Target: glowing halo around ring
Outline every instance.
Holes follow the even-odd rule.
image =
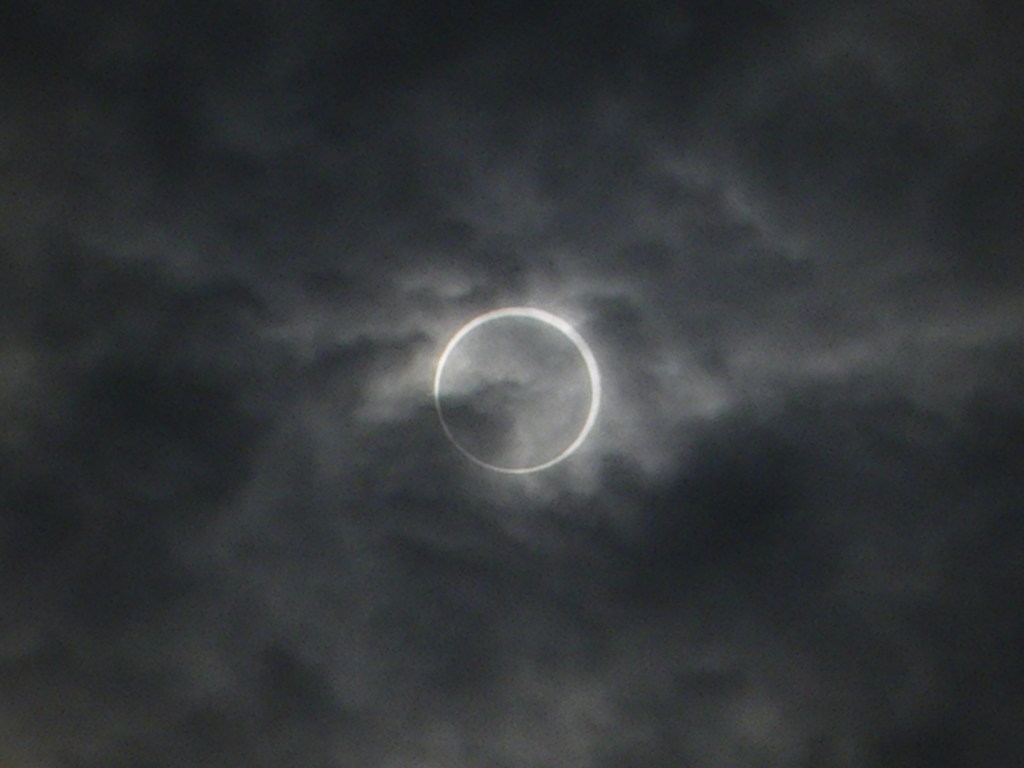
[[[596,422],[601,398],[601,380],[596,360],[591,349],[583,337],[565,320],[547,311],[529,307],[508,307],[487,312],[478,316],[463,326],[448,342],[438,360],[433,386],[434,403],[442,427],[447,437],[457,449],[473,462],[490,470],[510,474],[525,474],[539,471],[556,465],[574,453],[586,439]],[[458,442],[445,418],[441,404],[441,382],[445,366],[451,353],[465,336],[483,324],[503,318],[525,318],[537,320],[558,330],[573,343],[583,360],[587,370],[590,384],[590,406],[582,428],[573,441],[560,453],[550,460],[528,467],[505,467],[487,462],[474,455]]]

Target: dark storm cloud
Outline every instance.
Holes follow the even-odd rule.
[[[2,13],[3,175],[0,342],[0,600],[0,759],[31,766],[382,765],[1010,765],[1021,756],[1020,590],[1022,410],[1019,275],[1020,14],[973,2],[889,5],[574,3],[535,9],[496,3],[347,3],[334,6],[8,5]],[[572,463],[537,477],[494,477],[467,463],[442,439],[428,389],[442,343],[477,311],[530,302],[567,315],[594,346],[606,379],[606,404],[595,433]]]

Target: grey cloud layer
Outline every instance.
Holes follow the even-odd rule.
[[[1020,590],[1022,401],[1019,205],[1020,61],[1011,39],[1021,20],[983,2],[849,6],[731,4],[671,13],[651,3],[522,12],[499,3],[455,4],[408,14],[396,3],[294,12],[268,4],[228,12],[155,4],[147,11],[13,8],[5,13],[3,186],[15,192],[1,216],[0,409],[0,607],[0,759],[55,768],[134,765],[512,766],[1009,765],[1021,756]],[[430,368],[446,338],[478,310],[527,302],[565,313],[591,341],[607,375],[608,406],[580,461],[539,478],[494,478],[468,465],[442,440],[429,397]]]

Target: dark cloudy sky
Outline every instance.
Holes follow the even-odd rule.
[[[1008,768],[1024,761],[1024,263],[1024,61],[1024,13],[992,0],[633,2],[8,2],[0,13],[0,762],[13,768],[757,768]],[[473,465],[444,438],[430,395],[435,363],[449,336],[477,314],[506,305],[536,306],[566,317],[592,345],[604,378],[604,403],[591,438],[566,462],[536,475],[504,476]]]

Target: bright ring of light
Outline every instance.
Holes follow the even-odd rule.
[[[446,435],[456,448],[476,464],[495,471],[512,474],[525,474],[546,469],[564,460],[577,450],[587,437],[596,422],[601,396],[601,382],[597,363],[590,347],[580,334],[567,322],[554,314],[539,309],[527,307],[510,307],[491,311],[478,316],[466,324],[453,336],[444,349],[438,362],[433,385],[435,406],[442,427]],[[448,359],[453,350],[466,335],[483,324],[496,320],[509,317],[534,319],[549,325],[564,334],[576,347],[586,366],[590,383],[591,396],[589,411],[580,432],[567,448],[550,460],[533,466],[514,468],[504,467],[486,462],[466,450],[454,436],[442,412],[440,387],[443,372]]]

